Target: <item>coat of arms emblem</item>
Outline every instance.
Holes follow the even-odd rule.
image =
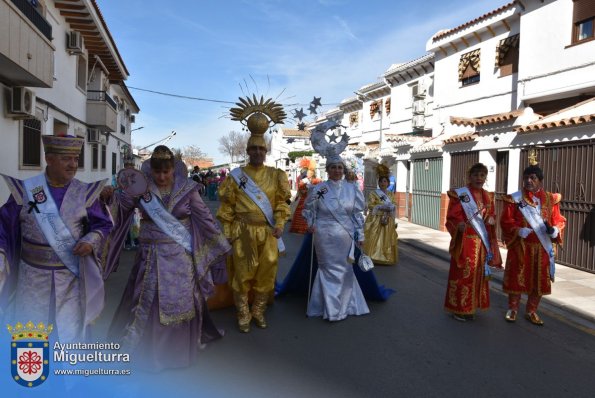
[[[35,187],[32,191],[32,195],[34,199],[37,204],[41,204],[46,202],[47,198],[46,194],[42,185],[37,187]]]
[[[49,335],[53,329],[53,325],[46,326],[42,321],[36,325],[30,321],[24,325],[19,322],[14,326],[8,325],[7,328],[12,337],[11,342],[11,371],[13,380],[19,384],[26,387],[36,387],[45,381],[49,374]]]

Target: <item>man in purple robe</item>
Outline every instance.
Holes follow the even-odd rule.
[[[85,139],[69,136],[65,137],[44,135],[42,138],[47,166],[44,173],[22,181],[2,174],[12,194],[0,210],[0,300],[0,308],[5,309],[14,301],[14,315],[7,312],[5,321],[16,322],[52,323],[60,341],[76,341],[84,338],[87,326],[99,316],[104,304],[104,293],[100,267],[97,254],[112,225],[108,215],[102,210],[98,197],[106,180],[88,184],[75,179],[79,155]]]

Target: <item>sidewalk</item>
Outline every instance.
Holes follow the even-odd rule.
[[[542,302],[547,308],[562,315],[569,313],[588,322],[595,324],[595,274],[577,270],[560,264],[556,264],[556,273],[555,282],[552,286],[552,295],[543,296]],[[409,245],[450,262],[450,256],[448,250],[450,239],[449,233],[439,231],[409,222],[398,218],[398,226],[399,242]],[[493,272],[492,280],[501,286],[504,272]],[[505,263],[507,250],[501,249],[502,258]]]

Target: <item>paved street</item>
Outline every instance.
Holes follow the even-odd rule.
[[[202,396],[299,397],[483,396],[530,397],[591,397],[595,388],[595,329],[589,324],[578,325],[554,313],[542,312],[546,325],[539,328],[520,318],[515,325],[503,321],[507,301],[497,284],[493,284],[491,308],[472,322],[461,323],[453,320],[442,311],[445,288],[447,262],[403,243],[400,247],[400,264],[395,267],[376,267],[375,274],[380,282],[397,290],[386,303],[370,302],[371,314],[335,323],[305,317],[305,297],[287,297],[277,300],[268,313],[269,328],[265,330],[253,329],[248,335],[236,331],[234,313],[231,308],[212,312],[216,323],[226,331],[226,336],[203,350],[197,364],[192,368],[149,376],[151,380],[139,385],[126,380],[118,389],[119,395],[169,390],[195,392]],[[123,252],[121,270],[108,280],[108,309],[99,322],[100,330],[106,326],[118,302],[135,252]],[[280,260],[280,277],[287,272],[301,241],[301,236],[285,234],[288,255]]]

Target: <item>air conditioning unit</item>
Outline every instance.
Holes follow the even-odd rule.
[[[7,116],[14,118],[28,118],[35,115],[35,103],[36,97],[33,91],[25,87],[12,87],[9,91],[9,97],[7,103]]]
[[[412,119],[412,122],[413,128],[420,129],[425,127],[425,116],[423,115],[414,115]]]
[[[421,114],[425,113],[425,101],[421,100],[417,100],[413,102],[413,113],[416,114]]]
[[[101,139],[101,136],[99,130],[95,129],[87,129],[87,141],[90,143],[99,143]]]
[[[80,32],[76,31],[72,31],[67,34],[67,49],[70,54],[81,54],[83,51],[83,38]]]
[[[130,123],[135,123],[135,115],[130,115]]]

